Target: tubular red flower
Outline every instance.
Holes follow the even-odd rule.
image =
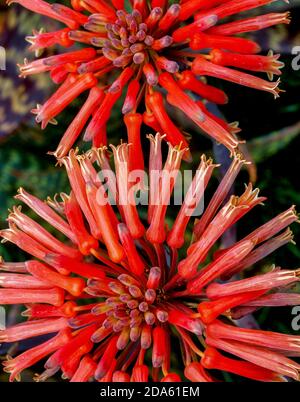
[[[262,368],[254,364],[247,362],[243,361],[239,361],[226,357],[222,355],[215,349],[211,347],[208,347],[205,352],[201,362],[204,367],[208,369],[217,369],[227,371],[236,374],[258,381],[269,382],[280,381],[277,374],[267,369]]]
[[[98,130],[104,127],[110,116],[112,108],[117,101],[121,95],[121,91],[115,91],[117,92],[107,93],[102,103],[98,109],[94,114],[85,132],[84,137],[86,141],[89,141],[95,137]]]
[[[78,137],[82,131],[89,118],[91,117],[93,113],[103,100],[104,96],[104,92],[97,87],[93,87],[90,91],[89,96],[77,115],[68,128],[54,153],[55,157],[60,158],[64,156],[73,145]]]
[[[272,293],[270,294],[264,295],[255,300],[247,302],[247,303],[232,310],[231,313],[233,319],[238,319],[259,309],[265,306],[271,307],[280,306],[298,306],[300,299],[300,295],[296,293]]]
[[[27,261],[26,265],[28,272],[37,278],[43,281],[48,282],[53,286],[57,286],[68,291],[71,295],[76,296],[80,296],[84,290],[85,284],[84,280],[80,278],[70,278],[62,275],[54,271],[47,267],[43,264],[36,261]]]
[[[126,382],[130,382],[130,376],[126,373],[122,371],[115,371],[113,374],[112,378],[112,382],[119,382],[123,383]]]
[[[52,286],[38,279],[28,275],[16,274],[6,273],[2,273],[0,276],[0,286],[4,288],[21,289],[48,289]]]
[[[232,269],[226,270],[225,274],[220,275],[223,278],[227,278],[232,276],[253,265],[258,261],[270,254],[277,249],[288,243],[293,243],[293,234],[289,227],[286,231],[275,237],[267,241],[253,251],[245,258],[238,264]]]
[[[85,20],[84,16],[69,9],[73,13],[70,15],[65,14],[67,13],[61,14],[56,12],[54,8],[48,3],[42,0],[8,0],[8,4],[14,3],[18,3],[30,10],[36,13],[46,16],[64,23],[71,29],[76,29],[82,22],[82,17],[84,21]],[[67,8],[65,6],[65,11]],[[78,21],[80,18],[80,22]]]
[[[162,137],[159,133],[155,137],[152,135],[148,136],[150,143],[149,168],[149,180],[150,184],[148,206],[148,223],[151,223],[156,202],[158,196],[159,182],[159,175],[161,174],[162,166],[162,152],[161,154]]]
[[[263,296],[262,296],[258,299],[254,301],[248,302],[247,303],[248,306],[278,306],[295,305],[299,304],[300,295],[295,293],[274,293],[276,294],[271,294]]]
[[[184,234],[189,221],[191,217],[201,200],[204,194],[207,185],[215,168],[218,166],[213,164],[211,159],[206,160],[204,154],[201,158],[201,163],[188,190],[178,215],[172,228],[168,235],[167,242],[170,247],[181,248],[184,243]]]
[[[5,262],[1,256],[0,258],[0,269],[1,271],[17,273],[27,273],[27,271],[26,266],[24,262]]]
[[[285,286],[289,284],[294,283],[299,281],[299,271],[279,270],[274,270],[274,272],[270,272],[266,274],[263,274],[257,277],[244,279],[231,283],[224,284],[220,284],[214,283],[210,285],[207,290],[207,295],[213,299],[236,294],[242,292],[250,292],[254,290],[269,290],[275,287],[281,286]]]
[[[54,211],[48,205],[32,195],[31,195],[22,188],[20,188],[15,198],[16,199],[24,203],[35,212],[42,218],[46,220],[54,227],[68,237],[72,241],[74,242],[76,238],[72,230],[69,226],[67,222],[64,220]]]
[[[278,233],[283,229],[284,229],[294,222],[299,222],[299,218],[295,209],[295,206],[291,206],[289,209],[283,212],[275,217],[271,220],[254,231],[244,238],[244,240],[251,240],[257,242],[255,243],[260,243],[270,238]]]
[[[126,114],[131,112],[136,109],[137,99],[138,95],[140,91],[140,85],[139,81],[136,79],[130,82],[128,86],[126,97],[123,104],[122,113],[126,115]]]
[[[107,372],[108,371],[111,364],[111,361],[115,356],[117,352],[117,347],[116,345],[118,340],[118,336],[113,336],[115,337],[112,337],[101,359],[98,364],[95,374],[96,379],[101,379]]]
[[[174,146],[180,144],[184,147],[188,145],[186,139],[180,131],[168,116],[163,103],[163,97],[159,92],[154,92],[148,96],[147,101],[149,106],[157,121],[159,125],[163,130],[166,135],[167,140]]]
[[[179,79],[178,83],[181,88],[189,90],[212,102],[219,104],[225,104],[228,102],[228,98],[225,93],[221,90],[210,85],[208,85],[197,79],[195,75],[189,70],[185,70],[179,75]]]
[[[195,226],[194,231],[196,238],[199,238],[202,233],[203,233],[204,229],[213,218],[217,210],[228,195],[231,188],[236,178],[242,167],[246,162],[240,154],[235,154],[233,160],[231,164],[219,185],[210,202],[199,220]]]
[[[200,239],[189,248],[187,258],[180,263],[178,268],[180,275],[186,278],[191,278],[196,274],[198,265],[203,262],[212,246],[215,242],[231,225],[237,221],[254,207],[262,202],[264,198],[258,196],[259,190],[257,189],[253,190],[251,183],[241,197],[236,197],[232,196],[225,206],[220,211],[215,217],[205,231]]]
[[[268,27],[273,25],[282,23],[289,24],[290,22],[289,16],[289,12],[284,13],[273,13],[267,14],[260,16],[235,21],[225,24],[210,28],[207,32],[219,35],[233,35],[248,32],[260,30]]]
[[[27,317],[32,319],[50,317],[63,317],[70,318],[76,315],[76,310],[77,306],[75,302],[69,301],[58,307],[57,306],[53,306],[42,304],[31,304],[27,306],[27,310],[23,311],[22,314],[23,317]]]
[[[91,209],[95,218],[97,224],[100,229],[103,241],[107,247],[108,253],[110,257],[113,262],[119,262],[123,259],[124,253],[122,248],[118,240],[118,236],[116,228],[113,224],[111,217],[110,208],[107,201],[104,197],[102,188],[98,189],[96,186],[89,182],[86,186],[86,192]]]
[[[33,112],[37,114],[36,121],[38,122],[42,122],[42,128],[45,128],[49,122],[55,118],[60,112],[83,92],[91,88],[96,84],[96,79],[90,74],[92,73],[88,73],[81,76],[71,76],[72,80],[66,80],[65,83],[66,85],[63,84],[60,88],[43,106],[38,108]]]
[[[94,324],[82,330],[67,343],[63,347],[59,349],[53,354],[50,357],[45,364],[45,368],[48,370],[56,370],[64,365],[68,363],[69,359],[74,353],[79,352],[79,354],[86,344],[90,343],[89,339],[92,333],[95,329]],[[86,351],[88,354],[89,350]]]
[[[223,49],[230,52],[238,52],[241,60],[244,60],[244,55],[253,54],[260,52],[260,47],[253,41],[242,38],[234,38],[202,33],[196,33],[192,38],[190,43],[190,47],[194,50],[199,50],[208,48],[219,49]],[[215,63],[215,59],[211,60]],[[251,68],[248,69],[251,70]]]
[[[212,136],[219,142],[225,145],[232,153],[238,145],[239,141],[215,120],[211,118],[208,114],[204,114],[200,106],[187,95],[181,89],[169,73],[163,73],[160,77],[160,83],[168,92],[167,98],[169,103],[178,108],[182,111],[197,125]]]
[[[198,309],[201,319],[205,324],[209,324],[213,322],[219,315],[229,310],[234,307],[238,306],[238,305],[246,303],[261,296],[266,291],[250,291],[246,293],[239,293],[235,295],[226,297],[222,297],[212,301],[203,302],[198,305]]]
[[[70,357],[65,360],[61,366],[61,369],[63,373],[64,378],[70,379],[76,374],[76,370],[78,363],[83,355],[84,355],[90,351],[93,345],[92,341],[87,341],[87,342],[80,346]]]
[[[179,310],[171,308],[168,312],[168,322],[169,322],[175,325],[183,328],[189,331],[198,335],[202,335],[202,325],[201,321],[193,318],[189,317],[188,313],[183,313]]]
[[[138,366],[134,367],[131,378],[131,382],[147,382],[149,377],[149,370],[147,366],[145,365],[140,365],[142,366]]]
[[[185,20],[192,16],[193,14],[201,8],[206,9],[223,3],[227,1],[228,0],[210,0],[212,1],[204,0],[188,0],[182,3],[184,4],[181,6],[180,15],[180,20]]]
[[[54,318],[52,319],[44,319],[37,321],[29,321],[23,324],[23,323],[17,325],[11,328],[6,329],[1,331],[1,335],[0,336],[1,342],[13,342],[21,340],[30,338],[35,336],[57,332],[67,327],[67,320],[64,318]]]
[[[251,252],[255,245],[252,241],[246,240],[246,241],[238,243],[226,252],[221,254],[221,256],[217,258],[211,263],[202,269],[195,279],[192,279],[188,284],[188,289],[192,294],[196,294],[201,292],[202,288],[210,282],[219,277],[231,269],[231,267],[238,265],[239,262],[244,260],[247,255]]]
[[[45,257],[46,262],[58,269],[65,267],[69,271],[85,277],[90,278],[102,279],[105,277],[105,273],[101,270],[101,266],[97,264],[85,263],[77,261],[69,257],[53,254],[47,254],[46,259]]]
[[[191,39],[195,33],[207,30],[216,24],[218,20],[217,16],[215,14],[211,14],[204,17],[205,18],[200,18],[196,21],[193,23],[183,27],[179,28],[173,32],[173,38],[176,43],[184,42],[188,39]]]
[[[161,173],[162,177],[161,179],[159,195],[160,199],[155,199],[155,206],[153,212],[152,220],[149,228],[146,234],[149,241],[157,243],[162,243],[165,239],[164,221],[167,208],[175,183],[182,157],[185,151],[185,149],[182,150],[175,148],[170,147],[167,161]]]
[[[249,55],[231,54],[218,49],[216,49],[210,52],[211,61],[215,64],[226,66],[233,66],[239,68],[246,69],[250,71],[266,72],[271,80],[274,74],[281,75],[280,69],[284,67],[284,63],[278,61],[280,55],[275,55],[271,52],[266,56]]]
[[[89,381],[89,379],[93,377],[95,370],[97,366],[94,360],[88,355],[87,355],[82,358],[78,367],[78,368],[73,376],[70,380],[70,382],[85,382]]]
[[[152,359],[152,363],[154,368],[161,367],[163,364],[166,357],[166,351],[167,335],[166,330],[162,327],[156,327],[153,332],[153,344]]]
[[[273,351],[270,351],[266,349],[253,346],[234,341],[229,342],[221,339],[217,339],[209,337],[207,340],[208,345],[212,346],[216,348],[221,349],[227,352],[237,356],[249,362],[262,367],[268,370],[274,371],[275,373],[295,379],[297,382],[299,379],[299,373],[300,367],[299,365],[283,355]]]
[[[58,21],[67,26],[52,32],[35,31],[26,38],[31,45],[30,49],[39,57],[42,51],[57,45],[61,46],[60,54],[30,62],[26,61],[20,68],[22,76],[49,72],[51,79],[60,86],[53,96],[43,105],[33,110],[37,115],[36,120],[45,128],[48,123],[56,123],[55,117],[83,92],[90,90],[90,95],[66,132],[55,153],[59,157],[65,156],[88,122],[83,140],[92,141],[95,146],[106,145],[106,126],[113,108],[124,91],[127,95],[121,109],[123,114],[140,112],[147,117],[153,112],[156,120],[143,121],[158,131],[163,130],[167,135],[166,139],[175,146],[181,143],[187,144],[180,130],[163,107],[164,96],[159,89],[164,85],[160,79],[163,70],[172,75],[177,85],[193,71],[198,75],[209,75],[272,93],[277,97],[279,93],[278,82],[269,82],[234,69],[241,67],[249,71],[266,71],[272,80],[272,74],[279,74],[282,65],[276,56],[264,56],[250,57],[261,49],[259,44],[247,38],[236,36],[241,33],[254,31],[289,22],[289,13],[272,13],[236,20],[240,13],[270,4],[274,0],[243,0],[237,4],[234,0],[183,0],[176,4],[168,0],[156,0],[149,2],[142,0],[131,1],[127,8],[123,0],[70,0],[70,7],[55,3],[51,4],[42,0],[9,0],[8,3],[19,3],[33,12],[41,14]],[[182,93],[177,97],[169,93],[166,99],[169,104],[180,109],[206,133],[232,150],[237,147],[237,139],[233,137],[231,130],[209,115],[201,122],[203,109],[188,97],[184,91],[190,90],[204,99],[222,104],[228,101],[227,96],[220,90],[202,82],[203,77],[195,76],[182,83]],[[139,138],[134,137],[133,145],[139,147]],[[236,19],[230,22],[223,21],[229,15]],[[79,50],[75,49],[78,43],[84,46]],[[92,102],[91,96],[96,96],[98,101]]]
[[[76,241],[72,240],[77,243],[80,250],[82,254],[87,255],[89,254],[91,249],[95,248],[96,250],[98,247],[98,241],[94,237],[90,235],[86,229],[82,213],[78,203],[73,193],[71,193],[69,197],[66,194],[62,195],[64,202],[64,212],[68,221],[73,234],[75,235],[75,240]]]
[[[51,288],[49,289],[23,289],[18,292],[13,289],[0,289],[0,303],[5,305],[8,304],[18,304],[39,303],[43,303],[50,304],[56,306],[61,306],[64,301],[64,292],[59,288]]]
[[[79,164],[76,158],[76,154],[73,150],[69,152],[69,156],[58,160],[63,163],[66,169],[71,186],[73,191],[76,195],[76,199],[89,224],[91,231],[92,235],[97,239],[101,238],[101,233],[96,224],[95,219],[90,209],[90,208],[85,190],[86,185],[80,170]]]
[[[33,220],[21,212],[21,208],[14,207],[8,218],[8,222],[17,225],[18,228],[28,235],[29,235],[35,240],[40,242],[44,246],[48,249],[54,252],[55,251],[63,255],[68,255],[75,259],[80,256],[77,249],[72,248],[66,245],[55,238],[47,231],[41,226]]]
[[[205,372],[204,368],[201,364],[197,362],[193,362],[186,367],[184,373],[185,375],[190,381],[195,382],[214,382],[214,379],[206,372]]]
[[[215,322],[209,325],[207,329],[209,336],[222,338],[223,339],[231,339],[247,343],[265,347],[274,350],[282,350],[288,352],[297,352],[300,347],[300,340],[299,336],[291,336],[268,331],[255,330],[249,329],[239,328],[235,328],[220,322],[216,320]]]
[[[144,171],[144,161],[142,148],[141,141],[141,135],[140,131],[143,119],[141,114],[134,113],[124,115],[124,121],[127,128],[128,142],[130,144],[129,151],[129,171]]]
[[[164,15],[159,22],[158,27],[161,31],[168,31],[177,20],[180,14],[181,10],[181,6],[178,4],[172,4],[168,9]]]
[[[65,28],[58,31],[49,33],[40,31],[33,30],[33,35],[25,38],[27,42],[31,44],[29,50],[34,51],[37,57],[42,49],[50,47],[56,44],[58,44],[62,46],[69,47],[73,45],[74,41],[69,38],[69,35],[71,31],[69,28]]]
[[[62,347],[71,340],[72,336],[68,328],[60,332],[55,336],[49,340],[44,343],[37,346],[21,354],[15,358],[9,360],[4,363],[4,371],[10,373],[10,381],[12,381],[16,378],[20,378],[19,375],[23,370],[31,366],[46,356],[54,352],[58,349]]]
[[[207,11],[200,12],[196,17],[196,19],[200,19],[207,15],[207,14],[212,12],[220,18],[221,18],[236,14],[237,12],[241,12],[249,10],[268,4],[272,2],[272,0],[260,0],[256,1],[252,0],[244,0],[240,3],[236,3],[234,0],[226,1],[221,0],[221,4],[217,5],[213,10],[210,9]]]
[[[279,93],[280,91],[278,87],[280,81],[274,82],[269,82],[260,78],[253,76],[249,74],[218,65],[206,60],[202,56],[198,56],[193,63],[192,72],[193,70],[194,74],[201,75],[216,77],[253,88],[260,90],[269,92],[273,94],[275,98],[279,97]]]
[[[127,144],[123,144],[117,147],[112,147],[114,154],[116,166],[117,180],[118,189],[119,195],[119,203],[122,209],[124,216],[125,221],[130,232],[133,238],[137,238],[141,237],[145,233],[145,229],[139,218],[136,207],[134,198],[132,192],[130,194],[130,188],[133,183],[129,184],[129,149],[128,151],[129,146]]]
[[[162,382],[181,382],[181,379],[179,375],[175,373],[170,373],[166,375],[161,381]]]

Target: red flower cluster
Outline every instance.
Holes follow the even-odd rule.
[[[279,81],[271,82],[255,76],[251,72],[267,73],[272,80],[273,75],[279,75],[283,65],[272,52],[264,56],[257,55],[261,47],[255,42],[238,35],[270,27],[276,24],[289,23],[289,13],[271,13],[249,18],[243,18],[229,22],[227,17],[232,17],[244,12],[274,2],[269,0],[182,0],[175,4],[167,0],[130,0],[130,11],[124,9],[124,0],[71,0],[71,8],[56,3],[50,4],[42,0],[8,0],[22,5],[32,11],[62,22],[67,27],[55,32],[34,31],[33,35],[27,38],[31,45],[31,49],[39,55],[41,51],[55,45],[68,49],[74,45],[81,44],[81,48],[63,52],[58,55],[39,59],[20,66],[21,77],[49,71],[52,79],[59,87],[46,103],[35,108],[36,120],[45,128],[49,122],[55,122],[55,118],[75,99],[85,92],[89,93],[83,105],[64,135],[54,154],[59,158],[66,155],[85,127],[84,140],[93,142],[94,146],[106,145],[106,126],[113,107],[124,92],[125,98],[122,109],[128,133],[128,140],[141,156],[140,129],[143,122],[157,132],[165,133],[168,141],[174,146],[182,143],[187,146],[187,139],[169,116],[163,94],[169,104],[180,110],[203,131],[233,151],[239,144],[236,134],[239,130],[235,124],[231,125],[210,113],[199,98],[220,104],[227,104],[228,98],[223,91],[206,83],[205,77],[214,77],[271,93],[277,98]],[[191,155],[184,155],[188,160]]]
[[[298,305],[300,296],[287,290],[300,279],[300,271],[274,268],[267,273],[238,280],[226,281],[293,239],[289,225],[298,220],[293,206],[227,249],[216,249],[218,239],[233,225],[263,200],[258,191],[249,185],[241,196],[232,196],[226,201],[231,187],[245,161],[235,154],[231,165],[201,217],[194,226],[193,239],[184,258],[180,257],[185,240],[184,236],[192,214],[203,198],[205,189],[216,166],[212,161],[203,156],[174,223],[170,229],[166,225],[167,207],[185,150],[170,145],[166,163],[162,163],[161,147],[163,138],[159,135],[150,138],[151,145],[149,164],[150,186],[148,218],[142,219],[133,198],[126,202],[134,185],[127,180],[129,172],[129,146],[125,143],[113,149],[116,175],[111,170],[106,148],[93,149],[82,156],[73,151],[59,161],[65,165],[72,189],[70,194],[61,194],[61,200],[49,200],[45,203],[21,189],[16,197],[61,234],[59,240],[16,206],[8,217],[9,228],[0,232],[2,238],[15,244],[34,258],[22,263],[0,262],[0,304],[25,304],[26,308],[21,314],[29,320],[0,332],[0,342],[14,342],[46,334],[50,336],[48,340],[4,362],[5,371],[10,373],[10,380],[18,379],[24,369],[47,357],[44,373],[35,377],[37,381],[45,380],[60,370],[64,378],[81,383],[93,378],[99,381],[181,381],[170,360],[172,343],[181,350],[185,378],[194,381],[215,381],[210,372],[213,368],[260,381],[282,381],[286,376],[298,380],[300,366],[288,357],[300,354],[300,337],[264,331],[239,328],[237,319],[264,306]],[[105,202],[109,187],[117,205]],[[116,178],[116,187],[111,185],[112,181],[104,180],[109,176]],[[99,169],[103,174],[103,180],[99,179]]]

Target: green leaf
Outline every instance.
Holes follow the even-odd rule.
[[[274,131],[264,136],[261,136],[248,141],[247,146],[250,153],[255,163],[259,163],[274,155],[284,148],[294,139],[300,134],[300,121],[298,123],[280,130]]]

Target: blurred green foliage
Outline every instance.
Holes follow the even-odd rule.
[[[300,206],[300,186],[299,182],[300,162],[299,152],[300,146],[300,98],[300,73],[292,70],[290,50],[291,44],[296,44],[299,37],[299,22],[300,9],[296,8],[293,12],[293,21],[290,27],[282,27],[263,37],[266,51],[273,44],[277,51],[282,50],[286,67],[283,73],[281,86],[286,92],[282,93],[280,99],[275,101],[270,95],[230,84],[217,81],[229,95],[230,103],[223,107],[221,111],[229,121],[239,119],[242,130],[241,137],[247,140],[247,148],[253,160],[257,165],[257,184],[261,189],[262,194],[268,197],[267,205],[255,208],[237,227],[238,237],[248,233],[253,229],[287,208],[292,204]],[[68,191],[69,186],[64,169],[55,166],[55,159],[46,153],[55,148],[63,132],[76,112],[79,101],[58,118],[59,126],[50,126],[43,132],[33,123],[33,117],[28,117],[29,108],[22,114],[22,118],[16,118],[14,131],[9,136],[0,138],[0,228],[5,227],[7,210],[15,204],[13,197],[20,185],[42,199],[62,191]],[[291,332],[290,324],[291,320],[290,309],[262,309],[256,316],[259,324],[266,328],[287,332]],[[299,268],[300,249],[296,246],[290,245],[281,249],[257,266],[256,270],[264,270],[267,264],[275,263],[286,268]],[[200,134],[192,127],[186,126],[180,115],[176,115],[179,125],[192,135],[191,146],[194,157],[193,167],[195,168],[202,153],[212,154],[212,142]],[[115,109],[108,130],[111,143],[117,144],[120,138],[125,136],[119,114]],[[23,259],[22,253],[12,246],[0,244],[0,254],[7,260]],[[37,21],[22,17],[23,24],[18,24],[23,35],[28,34]],[[248,175],[245,170],[239,177],[236,188],[237,194],[242,191],[244,182],[248,182]],[[300,238],[300,226],[294,224],[295,240]],[[208,190],[208,194],[212,193],[218,181],[217,175]],[[27,89],[35,96],[35,87],[30,85]],[[18,83],[17,72],[13,70],[13,81]],[[18,52],[18,62],[25,57]],[[79,146],[83,149],[89,145],[80,143]],[[147,141],[143,139],[144,147],[148,149]],[[300,5],[300,1],[294,1],[293,6]],[[39,88],[44,88],[45,84],[38,84]],[[191,233],[187,233],[187,239],[191,238]],[[177,213],[174,207],[173,216]]]

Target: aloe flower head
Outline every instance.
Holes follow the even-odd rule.
[[[62,23],[62,28],[54,32],[35,31],[27,39],[37,56],[52,46],[57,46],[58,52],[55,56],[41,57],[34,61],[26,60],[20,67],[21,77],[48,72],[58,89],[43,105],[38,105],[33,111],[36,115],[36,120],[44,128],[50,123],[56,123],[56,118],[71,102],[80,97],[81,106],[54,153],[58,157],[65,156],[82,132],[84,141],[92,141],[95,147],[106,145],[106,126],[116,102],[122,102],[121,108],[127,130],[128,141],[139,150],[142,124],[166,135],[166,140],[174,146],[181,143],[187,148],[187,140],[183,132],[173,121],[169,111],[173,107],[180,110],[201,130],[223,144],[232,152],[238,147],[239,141],[236,135],[239,130],[236,124],[230,124],[215,116],[206,107],[206,100],[220,105],[228,103],[228,97],[221,89],[212,85],[208,80],[212,77],[270,93],[277,97],[279,93],[279,81],[273,81],[273,75],[279,76],[283,63],[271,51],[265,55],[259,55],[261,49],[259,44],[245,37],[246,33],[268,28],[273,25],[289,23],[289,13],[265,13],[255,17],[245,17],[244,13],[262,6],[268,6],[274,0],[183,0],[176,2],[165,0],[108,0],[71,0],[69,6],[38,0],[8,0],[8,3],[18,3],[32,11],[46,16]],[[270,81],[254,74],[266,72]],[[185,159],[191,159],[190,154],[185,154]]]
[[[31,209],[30,217],[17,205],[8,216],[9,227],[0,232],[3,241],[10,241],[28,254],[25,262],[0,262],[0,304],[5,305],[21,305],[23,321],[0,332],[0,343],[22,342],[26,338],[45,337],[29,349],[4,361],[4,370],[10,374],[10,380],[19,379],[23,370],[42,360],[45,370],[35,376],[35,380],[44,381],[58,372],[71,382],[100,381],[162,381],[169,382],[185,380],[209,382],[220,380],[222,371],[259,381],[282,381],[287,377],[298,380],[300,367],[291,357],[300,353],[300,337],[266,331],[241,328],[239,318],[265,306],[299,305],[299,294],[293,293],[292,286],[300,280],[300,271],[271,267],[268,272],[257,275],[245,271],[275,250],[294,240],[289,226],[298,219],[293,206],[225,249],[219,246],[222,235],[265,199],[249,184],[242,195],[228,197],[232,184],[245,162],[240,155],[234,155],[231,165],[200,217],[194,222],[193,214],[202,202],[206,188],[217,165],[203,155],[190,184],[175,220],[167,225],[169,200],[180,175],[180,164],[187,149],[170,146],[164,163],[161,151],[163,137],[158,134],[150,137],[149,175],[148,186],[138,181],[146,182],[147,172],[135,169],[130,158],[130,146],[124,143],[112,148],[115,170],[111,167],[107,147],[95,148],[82,155],[73,150],[58,160],[66,169],[72,191],[45,203],[21,188],[15,198]],[[149,189],[147,205],[137,205],[137,193]],[[193,232],[192,240],[187,236],[190,226]],[[47,224],[47,229],[39,223],[42,218]],[[39,220],[31,218],[34,211]],[[175,362],[170,355],[178,356]]]

